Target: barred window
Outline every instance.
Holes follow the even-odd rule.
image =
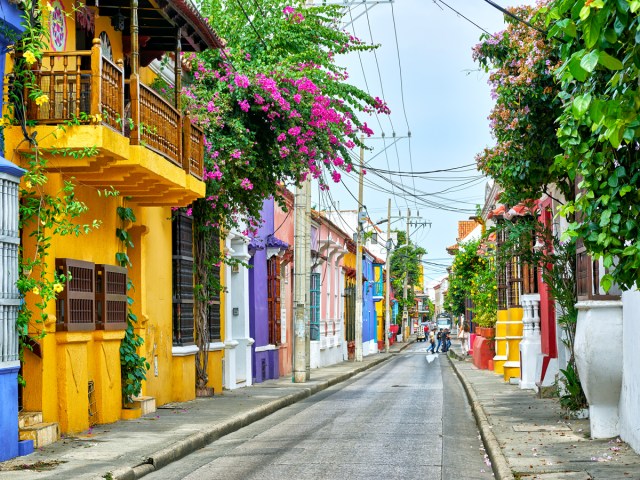
[[[344,292],[345,298],[345,337],[346,341],[355,341],[355,314],[356,292],[355,284],[353,282],[349,282]]]
[[[321,288],[320,281],[320,273],[312,273],[310,280],[310,336],[311,340],[320,340],[320,292]]]
[[[178,346],[194,344],[194,288],[192,218],[182,213],[177,213],[172,222],[172,286],[173,345]]]
[[[281,311],[280,298],[281,294],[280,279],[280,260],[276,255],[267,261],[268,285],[267,283],[268,295],[268,338],[269,344],[277,345],[281,342],[279,335],[281,327]]]

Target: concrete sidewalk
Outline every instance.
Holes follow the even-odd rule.
[[[518,386],[505,383],[501,377],[489,371],[477,369],[471,362],[460,357],[458,342],[454,341],[454,347],[450,352],[449,358],[467,393],[496,476],[500,480],[508,479],[525,480],[596,480],[640,479],[640,457],[626,444],[619,439],[603,440],[591,440],[589,433],[589,420],[570,419],[561,408],[556,398],[538,398],[533,391],[521,390]]]
[[[362,362],[345,362],[332,366],[312,370],[310,382],[302,384],[293,384],[290,376],[231,391],[225,390],[223,394],[208,398],[198,398],[192,401],[160,406],[156,412],[138,419],[97,426],[81,434],[67,435],[54,444],[40,449],[29,455],[0,463],[0,479],[137,479],[197,450],[221,437],[263,418],[278,410],[308,397],[331,386],[344,381],[389,359],[412,343],[411,337],[408,342],[392,344],[389,354],[379,353],[364,357]]]

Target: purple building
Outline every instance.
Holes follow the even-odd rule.
[[[255,340],[252,349],[253,383],[259,383],[265,380],[279,378],[279,347],[281,338],[280,309],[280,290],[279,286],[281,257],[288,247],[287,243],[277,238],[277,228],[274,224],[274,200],[271,198],[264,201],[262,212],[263,222],[250,246],[251,259],[249,273],[249,315],[250,335]]]

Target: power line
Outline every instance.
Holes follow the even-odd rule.
[[[367,78],[364,67],[360,50],[357,50],[357,53],[365,85],[367,93],[371,98],[371,93],[369,87]],[[379,116],[377,110],[374,109],[375,117],[379,126],[382,135],[384,136],[384,130],[380,121]],[[358,38],[357,37],[355,26],[351,10],[349,7],[349,14],[351,19],[351,23],[354,37]]]
[[[479,25],[455,9],[442,0],[433,0],[434,4],[436,4],[441,3],[462,18],[490,36],[495,36],[492,34],[484,28]]]
[[[240,7],[245,17],[249,23],[258,38],[265,48],[265,50],[268,49],[267,45],[262,37],[256,28],[249,16],[241,2],[241,0],[236,0],[237,5]]]
[[[483,0],[488,4],[500,11],[504,14],[529,27],[530,28],[535,30],[544,35],[546,35],[549,33],[545,30],[543,30],[533,25],[527,21],[521,18],[504,8],[498,5],[491,0]]]

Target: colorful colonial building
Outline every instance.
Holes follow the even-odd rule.
[[[78,9],[72,0],[54,0],[46,20],[51,31],[49,48],[32,67],[37,87],[48,96],[48,103],[26,99],[26,118],[35,125],[24,130],[30,135],[36,133],[48,180],[41,188],[46,195],[58,196],[68,181],[75,185],[74,198],[87,206],[78,223],[97,226],[84,236],[61,236],[52,230],[45,275],[64,274],[66,279],[57,301],[46,306],[47,322],[28,325],[33,348],[24,352],[23,373],[27,385],[21,394],[24,411],[37,412],[41,421],[53,426],[49,436],[55,439],[58,433],[84,431],[91,425],[142,414],[154,405],[195,398],[195,369],[193,337],[193,255],[189,220],[173,224],[171,207],[183,207],[204,196],[203,167],[203,133],[181,109],[179,93],[169,102],[149,86],[157,74],[148,66],[168,51],[178,58],[181,53],[223,46],[207,23],[187,2],[168,0],[162,9],[149,0],[100,2],[90,1]],[[142,387],[143,403],[124,406],[119,349],[128,323],[128,294],[133,301],[134,330],[145,342],[138,350],[151,365]],[[25,165],[32,151],[19,125],[5,128],[6,149],[14,163]],[[33,256],[36,246],[30,236],[35,225],[23,232],[25,256]],[[123,254],[122,232],[127,232],[129,266],[118,266],[117,254]],[[181,91],[181,64],[174,65],[174,90]],[[31,308],[39,301],[37,292],[28,294],[25,300]],[[42,438],[36,425],[30,431],[38,442]],[[125,220],[120,214],[123,208],[132,209]]]

